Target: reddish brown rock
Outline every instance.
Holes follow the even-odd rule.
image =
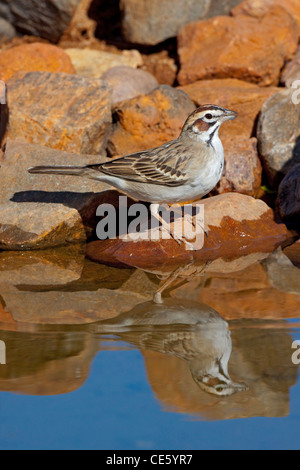
[[[291,260],[293,264],[299,268],[300,268],[300,240],[298,240],[298,241],[287,247],[283,250],[284,254]]]
[[[156,241],[152,240],[126,241],[117,238],[103,241],[92,242],[88,245],[87,254],[93,260],[112,265],[128,265],[148,269],[158,268],[165,265],[173,266],[193,260],[204,263],[219,258],[232,259],[258,252],[265,253],[271,252],[287,239],[287,230],[283,224],[276,224],[273,219],[273,212],[263,201],[254,199],[248,196],[235,193],[228,193],[203,200],[205,217],[205,226],[208,234],[204,238],[204,247],[196,251],[186,251],[184,244],[179,245],[175,240],[171,239]]]
[[[223,143],[225,154],[225,162],[223,174],[221,180],[213,191],[214,194],[220,194],[226,192],[236,192],[255,197],[257,196],[260,190],[262,178],[262,166],[259,159],[257,149],[257,140],[254,138],[250,139],[236,138],[225,138],[225,141],[223,138]]]
[[[271,96],[278,92],[278,88],[274,87],[263,88],[253,84],[248,83],[244,81],[235,79],[228,78],[226,79],[202,80],[179,88],[187,93],[194,103],[198,106],[209,103],[215,104],[238,112],[238,117],[228,125],[221,126],[220,136],[230,136],[250,138],[255,130],[255,122],[265,101]]]
[[[286,60],[290,59],[295,52],[298,44],[299,31],[296,22],[284,8],[276,5],[266,11],[263,16],[256,18],[242,14],[235,17],[217,17],[210,20],[191,23],[181,30],[178,36],[178,50],[181,67],[178,77],[178,81],[182,85],[194,82],[199,79],[222,78],[230,77],[237,78],[264,86],[278,84],[280,72]]]
[[[42,72],[63,73],[67,73],[72,74],[76,73],[69,56],[60,48],[52,45],[41,43],[33,43],[31,44],[25,44],[5,50],[0,53],[0,80],[6,81],[14,74],[21,71],[33,72],[38,71]]]
[[[287,63],[282,71],[281,76],[281,82],[285,87],[292,88],[297,88],[299,91],[300,81],[299,83],[300,71],[300,47],[298,47],[297,53],[293,59]],[[297,100],[299,96],[299,92],[297,92]]]
[[[115,128],[108,142],[108,150],[111,155],[121,155],[133,153],[138,151],[155,147],[178,137],[185,121],[189,114],[196,108],[186,93],[166,85],[161,85],[149,94],[140,96],[124,102],[114,108],[114,112],[117,123]]]
[[[231,13],[235,16],[242,14],[247,14],[247,15],[259,18],[265,14],[269,8],[277,4],[287,10],[296,21],[300,27],[300,5],[298,0],[246,0],[241,3],[232,9]]]
[[[111,112],[110,93],[108,85],[99,79],[91,79],[74,75],[37,72],[25,73],[20,72],[12,77],[7,84],[7,99],[9,111],[9,123],[7,131],[7,138],[16,139],[22,138],[28,142],[70,152],[96,154],[103,153],[111,126]]]
[[[175,81],[177,73],[177,67],[173,58],[169,57],[168,52],[165,50],[153,54],[143,55],[143,64],[142,68],[152,74],[157,80],[159,84],[164,84],[172,86]]]

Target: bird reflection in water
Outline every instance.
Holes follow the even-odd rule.
[[[130,311],[110,320],[91,325],[94,333],[110,333],[142,350],[150,350],[175,356],[187,362],[193,378],[202,391],[218,396],[229,396],[248,389],[244,383],[237,383],[232,380],[228,372],[228,365],[232,349],[231,335],[227,323],[215,310],[204,304],[167,298],[160,304],[149,302],[141,304]]]

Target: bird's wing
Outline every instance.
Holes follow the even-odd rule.
[[[170,186],[170,187],[179,186],[185,183],[188,179],[185,172],[185,159],[184,152],[181,152],[181,145],[174,141],[161,147],[152,150],[129,155],[98,165],[90,165],[89,167],[109,175],[119,177],[131,181]]]

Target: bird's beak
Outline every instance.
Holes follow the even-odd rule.
[[[230,110],[226,110],[224,114],[223,120],[224,122],[228,120],[234,120],[238,115],[239,114],[235,112]]]

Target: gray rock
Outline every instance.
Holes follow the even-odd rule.
[[[291,168],[300,162],[300,140],[299,136],[300,120],[300,106],[293,103],[293,90],[286,89],[270,97],[263,105],[258,124],[257,134],[260,154],[269,182],[272,187],[276,187]]]
[[[7,133],[7,137],[15,140],[20,138],[39,145],[43,145],[70,152],[96,154],[103,153],[105,148],[107,139],[110,132],[112,119],[111,110],[110,90],[107,84],[101,80],[62,73],[32,72],[18,72],[7,83],[7,100],[9,111],[9,123]]]
[[[290,228],[294,228],[300,231],[300,163],[294,167],[289,172],[282,181],[279,187],[277,201],[277,209],[281,218]]]
[[[130,67],[122,66],[114,67],[105,72],[101,77],[101,79],[106,81],[112,88],[112,103],[113,105],[121,101],[133,98],[140,95],[149,93],[155,89],[158,85],[156,78],[148,72]]]
[[[16,31],[14,27],[7,21],[4,19],[0,17],[0,42],[4,40],[5,39],[10,40],[16,35]]]
[[[279,249],[279,250],[272,254],[267,260],[263,262],[265,267],[268,274],[269,280],[272,286],[277,289],[284,292],[296,294],[300,294],[300,269],[293,265],[289,258]]]
[[[120,0],[120,7],[123,13],[122,26],[125,38],[130,42],[148,45],[155,45],[169,38],[176,36],[181,28],[191,22],[213,17],[219,15],[225,15],[229,13],[232,8],[241,2],[241,0],[210,0],[151,0],[151,2],[147,0]]]
[[[40,165],[83,165],[98,162],[105,161],[104,157],[85,155],[77,155],[31,144],[21,141],[8,141],[5,152],[0,162],[0,185],[1,189],[0,200],[0,248],[4,250],[19,250],[38,249],[84,242],[90,234],[93,228],[89,221],[95,216],[96,207],[105,199],[109,186],[103,183],[69,176],[32,175],[27,172],[29,167]]]
[[[79,0],[27,0],[25,3],[24,0],[2,0],[0,7],[0,15],[14,25],[17,30],[23,33],[29,34],[45,38],[53,42],[57,42],[69,25],[77,7]]]

